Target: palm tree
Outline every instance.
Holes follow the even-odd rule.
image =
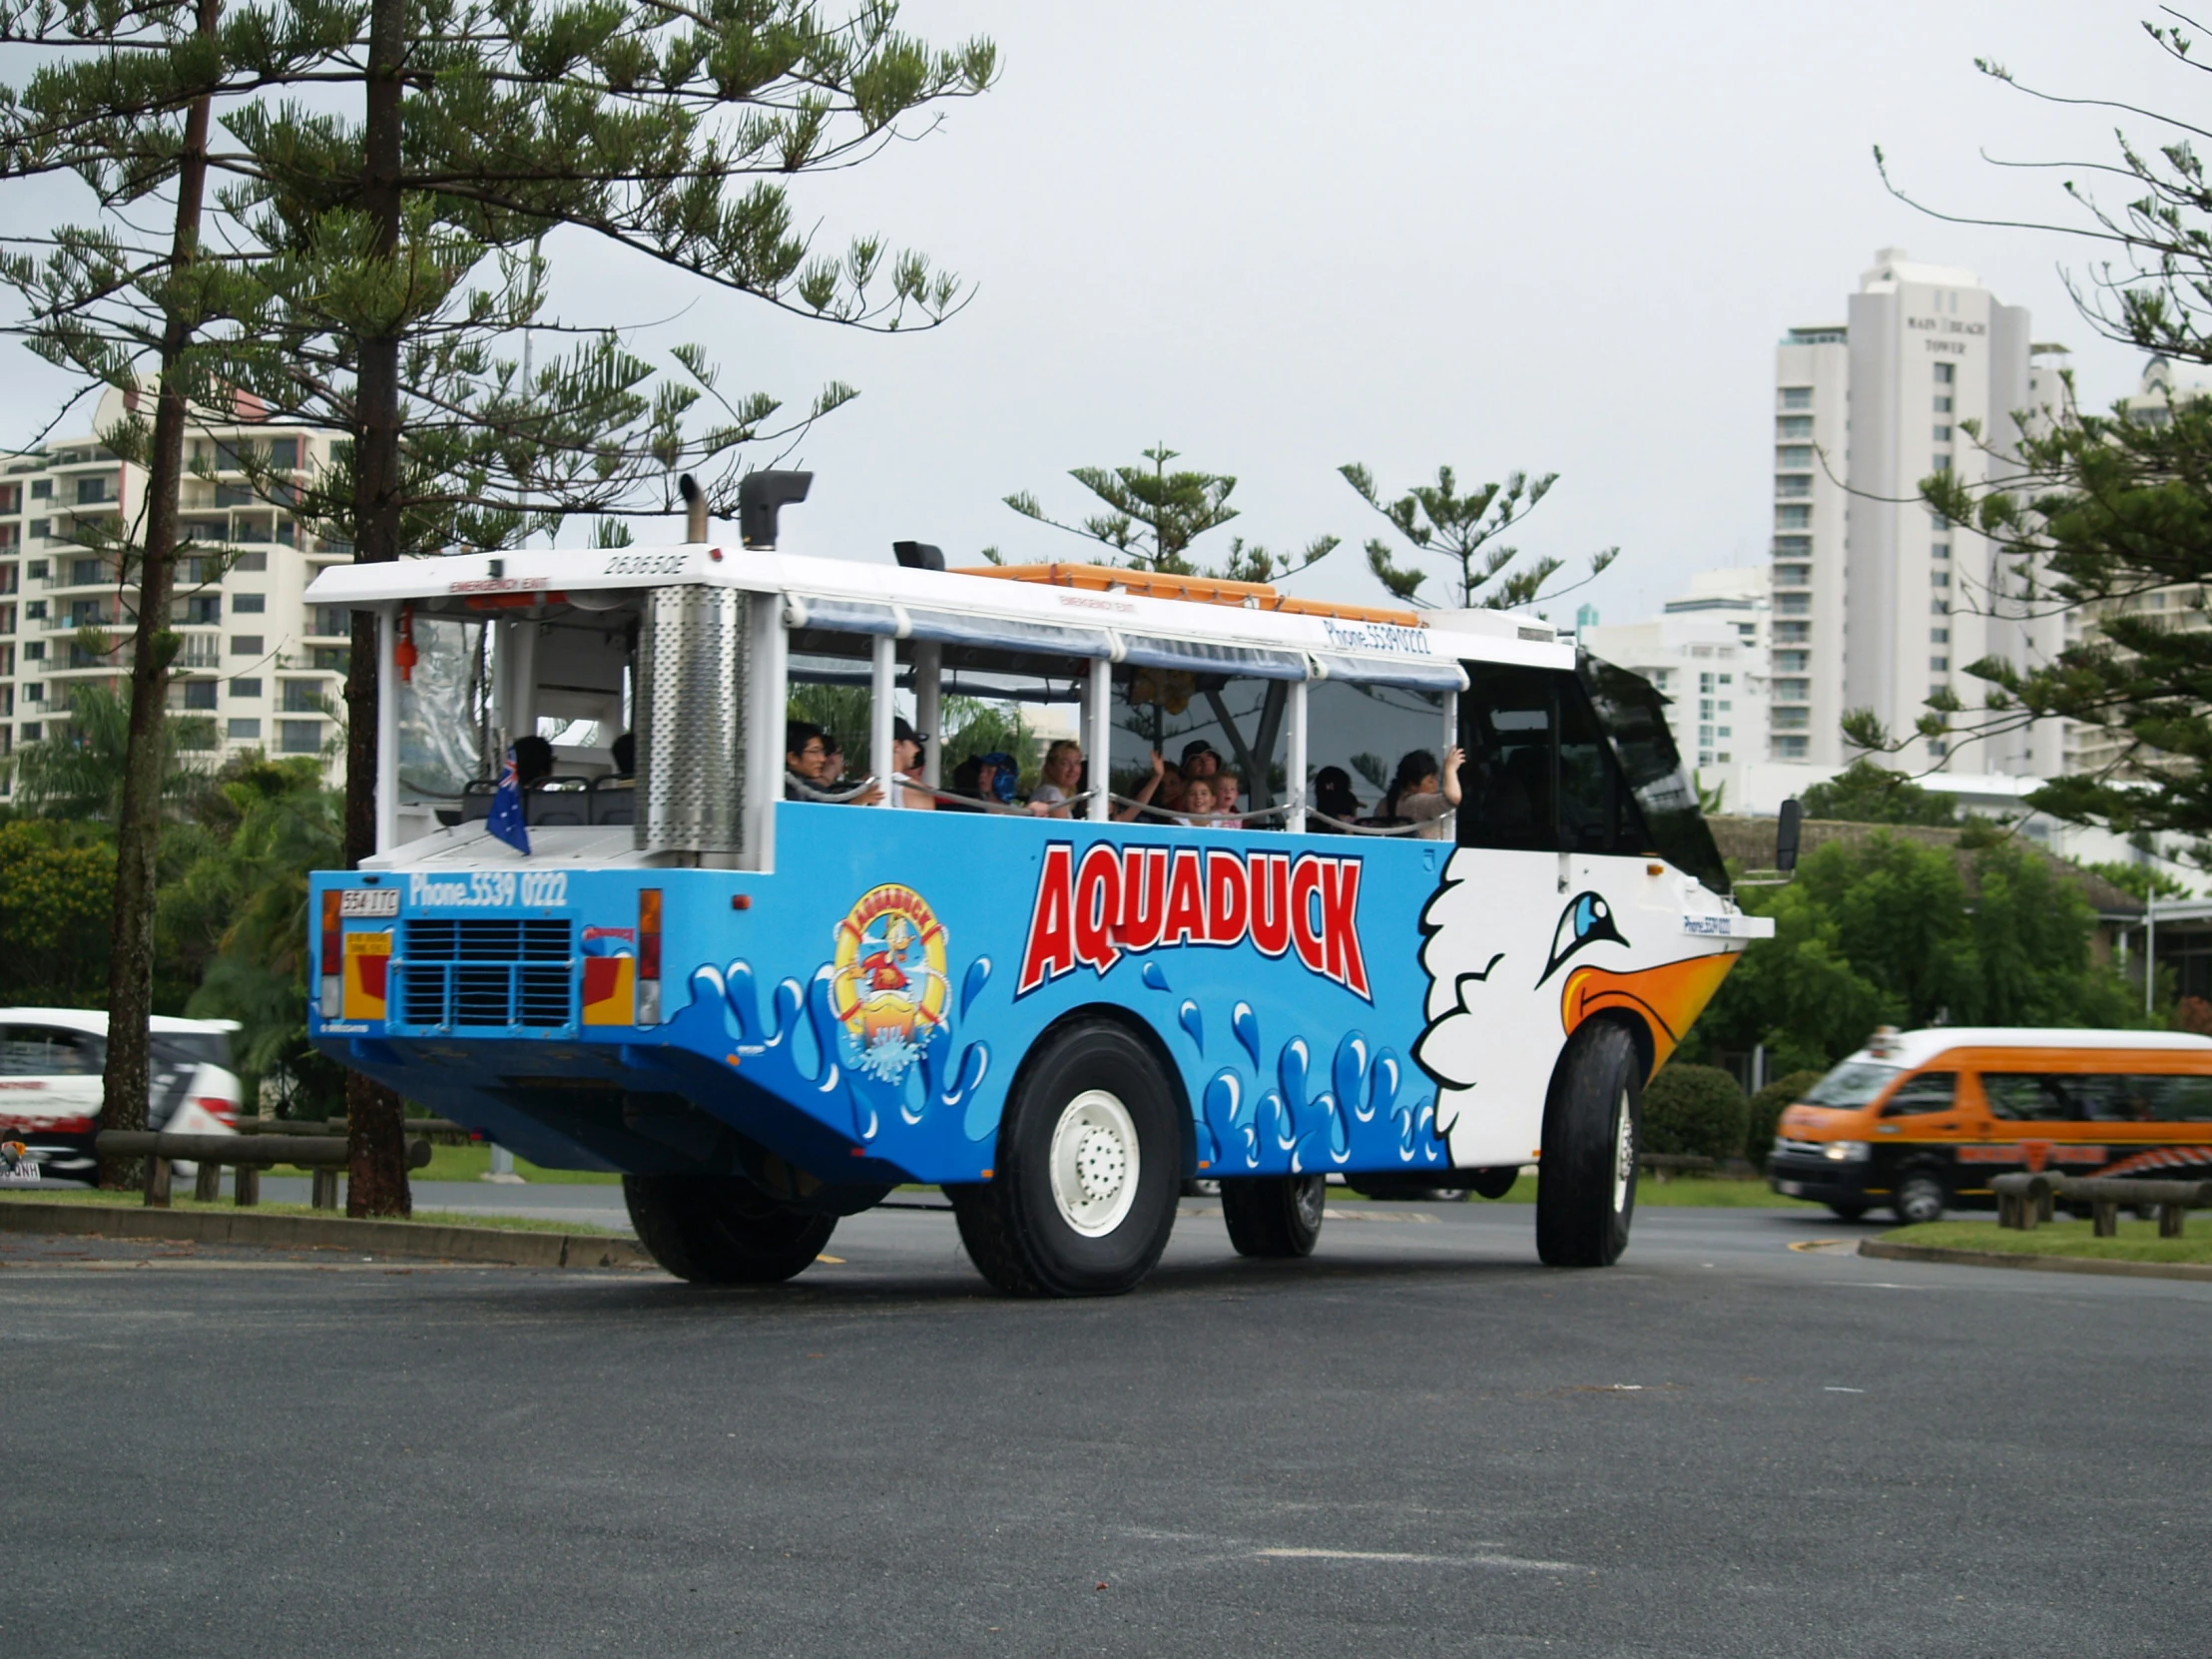
[[[21,747],[10,760],[19,785],[18,801],[30,812],[51,818],[117,820],[123,791],[130,724],[129,705],[109,688],[90,684],[71,690],[67,722],[57,722],[53,735]],[[168,814],[178,816],[208,789],[209,770],[194,757],[215,750],[215,724],[211,718],[193,717],[166,721],[161,797]]]

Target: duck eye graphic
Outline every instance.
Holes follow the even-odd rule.
[[[1568,902],[1557,923],[1546,968],[1537,983],[1541,985],[1564,963],[1587,946],[1600,942],[1627,943],[1616,927],[1610,906],[1601,895],[1593,891],[1583,891]]]

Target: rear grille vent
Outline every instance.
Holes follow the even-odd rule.
[[[406,923],[403,955],[397,966],[401,1017],[407,1025],[452,1028],[553,1028],[571,1025],[574,976],[572,924],[567,920],[415,919]]]

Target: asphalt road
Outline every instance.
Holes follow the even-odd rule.
[[[1125,1300],[1039,1305],[996,1298],[968,1271],[947,1216],[880,1213],[842,1225],[826,1262],[780,1293],[701,1292],[648,1273],[520,1273],[0,1237],[0,1655],[1000,1654],[2200,1655],[2209,1651],[2212,1286],[1925,1267],[1787,1247],[1861,1232],[1807,1212],[1645,1211],[1621,1268],[1568,1275],[1534,1266],[1528,1207],[1478,1206],[1333,1220],[1312,1263],[1240,1263],[1211,1216],[1186,1216],[1160,1273]]]

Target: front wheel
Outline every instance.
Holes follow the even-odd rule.
[[[1909,1225],[1941,1221],[1947,1201],[1947,1193],[1940,1176],[1926,1170],[1906,1173],[1898,1182],[1893,1195],[1892,1209],[1898,1220]]]
[[[626,1203],[640,1241],[660,1266],[679,1278],[698,1283],[763,1285],[785,1282],[813,1264],[833,1233],[836,1217],[796,1211],[780,1206],[743,1177],[626,1174],[622,1180]]]
[[[1220,1185],[1224,1219],[1233,1246],[1239,1255],[1255,1258],[1303,1258],[1314,1252],[1326,1214],[1326,1178],[1321,1175],[1224,1179]]]
[[[963,1242],[978,1270],[996,1287],[1011,1294],[1059,1296],[1115,1295],[1134,1289],[1157,1263],[1172,1230],[1182,1177],[1181,1111],[1159,1066],[1139,1039],[1120,1024],[1097,1019],[1063,1027],[1030,1054],[1001,1125],[994,1178],[983,1184],[947,1185]]]
[[[1633,1209],[1642,1068],[1633,1038],[1624,1026],[1607,1021],[1584,1026],[1571,1037],[1554,1077],[1545,1112],[1536,1204],[1537,1253],[1546,1265],[1562,1267],[1610,1266],[1627,1245]]]

